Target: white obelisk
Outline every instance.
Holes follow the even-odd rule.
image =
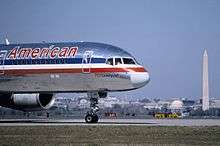
[[[202,110],[204,111],[209,110],[209,87],[208,72],[208,55],[206,50],[205,49],[203,56],[203,90],[202,105]]]

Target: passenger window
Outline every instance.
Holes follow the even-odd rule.
[[[109,58],[109,60],[108,58],[106,63],[110,65],[113,65],[113,58]]]
[[[123,63],[122,62],[121,58],[115,58],[115,65],[119,65]]]
[[[45,59],[45,64],[50,64],[50,63],[49,59]]]
[[[20,64],[23,65],[25,64],[25,62],[23,58],[22,60],[19,61],[21,61]]]
[[[32,64],[36,64],[36,60],[32,60]]]
[[[56,64],[56,60],[55,59],[51,59],[50,61],[49,59],[50,64]]]
[[[124,65],[125,64],[135,64],[134,60],[131,58],[123,58]]]
[[[60,64],[60,59],[57,59],[55,60],[56,64]]]
[[[45,59],[41,59],[41,64],[45,64]]]
[[[36,64],[40,64],[40,60],[38,58],[36,61]]]
[[[65,60],[63,59],[61,59],[61,64],[65,64]]]

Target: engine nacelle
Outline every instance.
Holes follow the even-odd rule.
[[[8,94],[0,95],[0,106],[1,106],[14,109],[25,111],[33,111],[46,110],[52,107],[55,101],[53,94],[40,94],[36,93],[38,94]]]

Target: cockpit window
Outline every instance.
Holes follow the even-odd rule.
[[[115,58],[115,65],[119,65],[123,63],[122,62],[121,58]]]
[[[113,65],[113,58],[109,58],[109,60],[108,58],[106,63],[110,65]]]
[[[125,64],[136,64],[134,60],[131,58],[123,58],[124,65]]]
[[[140,65],[140,63],[134,58],[133,58],[136,64]]]

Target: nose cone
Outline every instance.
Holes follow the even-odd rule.
[[[136,73],[132,73],[131,76],[131,81],[134,88],[139,88],[145,86],[150,80],[149,73],[147,72],[140,72]]]

